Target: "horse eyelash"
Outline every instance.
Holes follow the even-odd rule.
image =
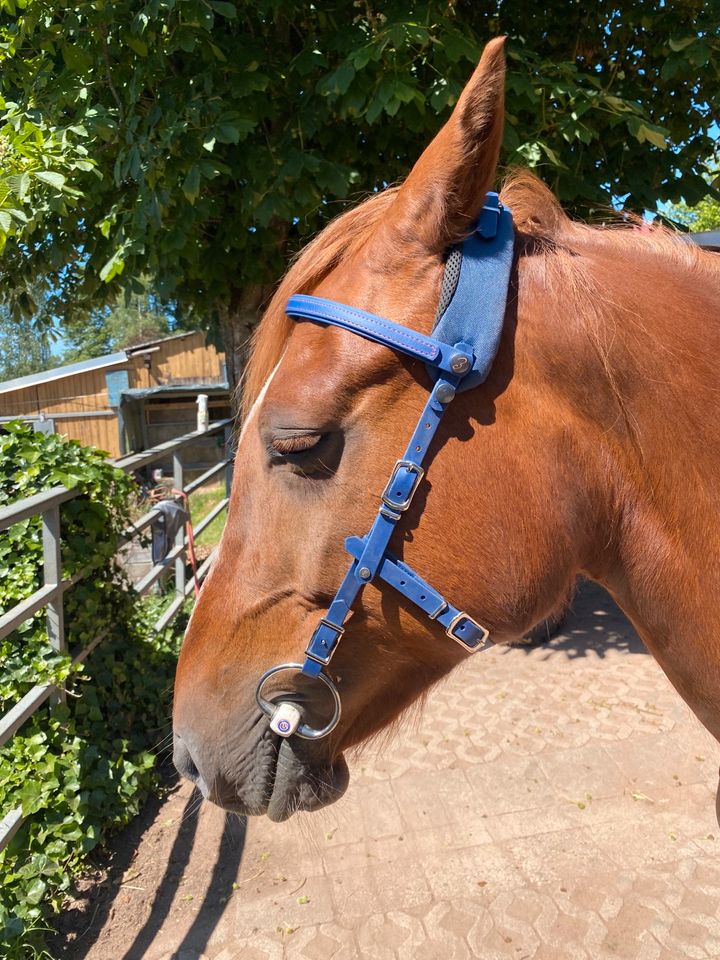
[[[317,434],[295,436],[280,438],[276,438],[271,441],[271,446],[276,453],[285,454],[300,453],[311,449],[319,443],[321,436]]]

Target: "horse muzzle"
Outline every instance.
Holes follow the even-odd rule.
[[[318,746],[294,738],[283,739],[271,731],[263,717],[256,727],[262,733],[250,744],[226,744],[219,748],[203,749],[191,732],[186,731],[175,734],[173,758],[177,771],[186,779],[194,783],[205,799],[228,811],[247,816],[267,814],[272,821],[282,822],[298,811],[314,811],[332,803],[344,794],[349,781],[349,770],[342,754],[330,760]]]

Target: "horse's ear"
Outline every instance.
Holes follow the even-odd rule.
[[[408,239],[414,236],[430,249],[440,251],[463,237],[476,221],[485,195],[495,178],[503,132],[505,66],[504,36],[487,43],[477,67],[462,93],[449,119],[423,153],[399,191],[392,213],[395,225]]]

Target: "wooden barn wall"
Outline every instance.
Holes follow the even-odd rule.
[[[136,354],[131,357],[129,363],[130,388],[145,388],[173,383],[194,382],[218,383],[222,380],[222,358],[213,345],[206,345],[204,334],[199,331],[180,339],[167,341],[158,345],[159,349],[147,354]],[[150,360],[150,368],[146,367],[145,356]]]
[[[0,394],[0,415],[30,415],[42,412],[49,414],[63,412],[80,414],[86,411],[108,410],[107,389],[105,375],[106,371],[123,369],[125,364],[121,363],[113,366],[85,372],[30,386],[23,389]]]
[[[81,417],[77,419],[69,418],[55,421],[55,433],[77,440],[84,445],[94,446],[105,451],[113,458],[118,458],[121,454],[119,442],[118,421],[117,415],[113,414],[107,417],[97,418]]]
[[[222,381],[222,357],[213,346],[205,345],[204,333],[196,332],[184,337],[158,344],[159,349],[145,355],[137,354],[117,364],[26,387],[22,389],[0,394],[0,416],[25,416],[45,413],[49,418],[58,413],[77,413],[77,417],[55,419],[55,432],[107,451],[114,457],[120,456],[117,415],[108,406],[106,372],[127,369],[130,388],[144,388],[168,384],[198,381],[213,383]],[[144,355],[151,359],[150,370],[146,367]],[[102,417],[91,415],[99,411],[105,413]]]

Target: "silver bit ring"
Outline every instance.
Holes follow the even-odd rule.
[[[331,679],[321,672],[314,679],[319,679],[329,690],[334,700],[334,714],[326,726],[319,729],[314,728],[305,723],[300,723],[294,734],[304,739],[314,740],[323,738],[333,731],[341,718],[341,700],[339,692]],[[259,707],[266,716],[271,719],[283,700],[273,702],[263,697],[262,690],[269,679],[277,673],[286,670],[294,670],[301,673],[303,664],[290,662],[277,665],[269,669],[261,676],[256,689],[256,701]]]

